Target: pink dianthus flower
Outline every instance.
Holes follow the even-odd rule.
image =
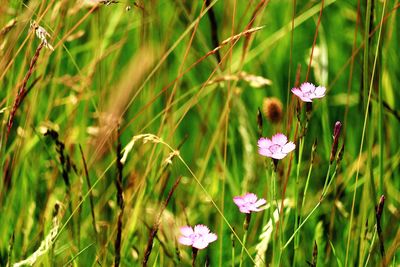
[[[307,102],[312,102],[313,99],[317,98],[321,98],[325,96],[326,88],[322,86],[317,87],[311,83],[306,82],[306,83],[301,84],[300,88],[292,88],[292,93],[299,97],[302,101]]]
[[[262,199],[258,199],[258,197],[253,193],[247,193],[243,196],[235,196],[233,199],[234,203],[239,207],[240,212],[249,214],[248,213],[261,211],[260,206],[266,204],[266,200],[261,198]]]
[[[208,244],[217,240],[217,235],[213,233],[211,233],[208,227],[200,224],[195,226],[194,229],[192,227],[188,226],[184,226],[180,228],[181,235],[178,240],[180,244],[188,246],[192,246],[192,247],[200,250],[205,248],[209,245]]]
[[[284,134],[280,133],[274,135],[271,139],[267,138],[263,138],[263,137],[258,140],[258,148],[259,148],[258,152],[260,155],[268,157],[279,160],[284,158],[287,154],[294,150],[296,146],[293,142],[288,142],[287,138]]]

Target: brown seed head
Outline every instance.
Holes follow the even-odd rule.
[[[266,118],[273,123],[278,123],[282,120],[283,114],[283,107],[282,102],[277,98],[274,97],[270,98],[265,98],[263,102],[263,111]]]

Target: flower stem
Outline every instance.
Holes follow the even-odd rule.
[[[195,263],[198,252],[198,249],[193,247],[192,248],[192,267],[195,267]]]
[[[240,262],[239,267],[242,267],[243,261],[244,251],[246,243],[248,233],[248,229],[251,218],[251,213],[247,213],[246,216],[243,226],[244,230],[244,233],[242,243],[242,247],[240,257]]]
[[[300,209],[300,217],[302,213],[302,208],[304,207],[306,196],[308,189],[309,181],[311,176],[313,164],[313,162],[311,162],[308,173],[306,182],[304,190],[302,203]],[[301,222],[301,219],[300,220]]]
[[[232,233],[231,235],[232,247],[232,267],[235,267],[235,237]]]
[[[300,168],[301,164],[304,145],[304,136],[303,134],[300,138],[299,143],[299,153],[297,166],[296,171],[296,177],[294,197],[295,199],[294,204],[295,202],[295,219],[294,230],[296,233],[296,229],[298,229],[299,222],[298,219],[299,215],[298,204],[298,198],[299,184]],[[299,236],[296,236],[294,244],[293,259],[293,267],[296,266],[296,253],[299,243]],[[308,122],[305,123],[308,124]]]
[[[328,184],[330,172],[332,165],[330,162],[328,169],[324,185],[322,192],[321,198],[323,197],[326,192],[328,188]],[[329,184],[330,186],[330,183]]]
[[[273,257],[272,262],[274,266],[279,266],[280,258],[281,255],[280,250],[280,245],[276,243],[280,237],[277,231],[279,227],[280,229],[281,230],[283,226],[279,226],[278,227],[279,221],[280,220],[277,220],[274,229],[275,229],[275,233],[273,235]],[[277,160],[275,161],[274,159],[273,166],[274,164],[272,171],[272,180],[271,178],[272,184],[272,190],[273,202],[274,200],[279,215],[279,206],[276,194],[276,187],[277,173],[276,173],[278,161]],[[274,209],[271,201],[271,206],[270,211],[272,212],[271,219],[273,223],[274,221]]]

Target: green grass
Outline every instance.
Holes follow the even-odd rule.
[[[142,266],[148,244],[152,247],[147,266],[191,266],[192,248],[178,244],[179,228],[186,225],[206,224],[219,238],[197,254],[196,266],[254,266],[308,266],[307,262],[322,266],[398,266],[400,238],[399,218],[400,198],[400,142],[397,134],[400,130],[399,33],[398,1],[235,1],[212,1],[209,7],[202,1],[130,1],[82,7],[79,1],[3,1],[0,10],[0,174],[0,266],[9,266],[34,257],[35,266],[112,266],[120,253],[120,266]],[[282,121],[273,124],[263,113],[263,137],[282,132],[296,144],[296,150],[279,162],[276,174],[271,160],[257,154],[258,127],[257,111],[270,96],[279,99],[283,107]],[[243,227],[244,217],[231,198],[250,191],[267,200],[267,209],[253,214],[246,235]],[[305,105],[289,90],[305,80],[327,88],[327,96],[313,101],[312,112],[307,114]],[[26,76],[40,41],[29,26],[33,19],[52,36],[46,38],[55,49],[42,48],[30,75]],[[343,159],[329,164],[335,121],[343,122],[338,151],[344,143]],[[25,89],[31,89],[21,103],[14,105],[24,77],[28,79]],[[385,198],[379,234],[375,209],[382,194]],[[215,50],[210,17],[210,11],[215,14],[219,47]],[[123,207],[118,203],[117,176],[122,170]],[[256,87],[248,81],[251,74],[271,81]],[[123,166],[118,168],[117,143],[122,145]],[[57,131],[58,139],[43,134],[49,129]],[[121,234],[120,249],[116,249],[116,238]],[[12,129],[7,128],[11,116],[13,121]],[[381,254],[381,243],[385,250],[385,258]],[[217,62],[217,49],[222,61]]]

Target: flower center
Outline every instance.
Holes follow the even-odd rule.
[[[190,237],[192,240],[197,240],[202,238],[202,234],[194,233],[195,234],[191,234]]]
[[[281,149],[281,146],[277,144],[275,144],[271,146],[270,145],[269,150],[273,153],[275,153]]]

